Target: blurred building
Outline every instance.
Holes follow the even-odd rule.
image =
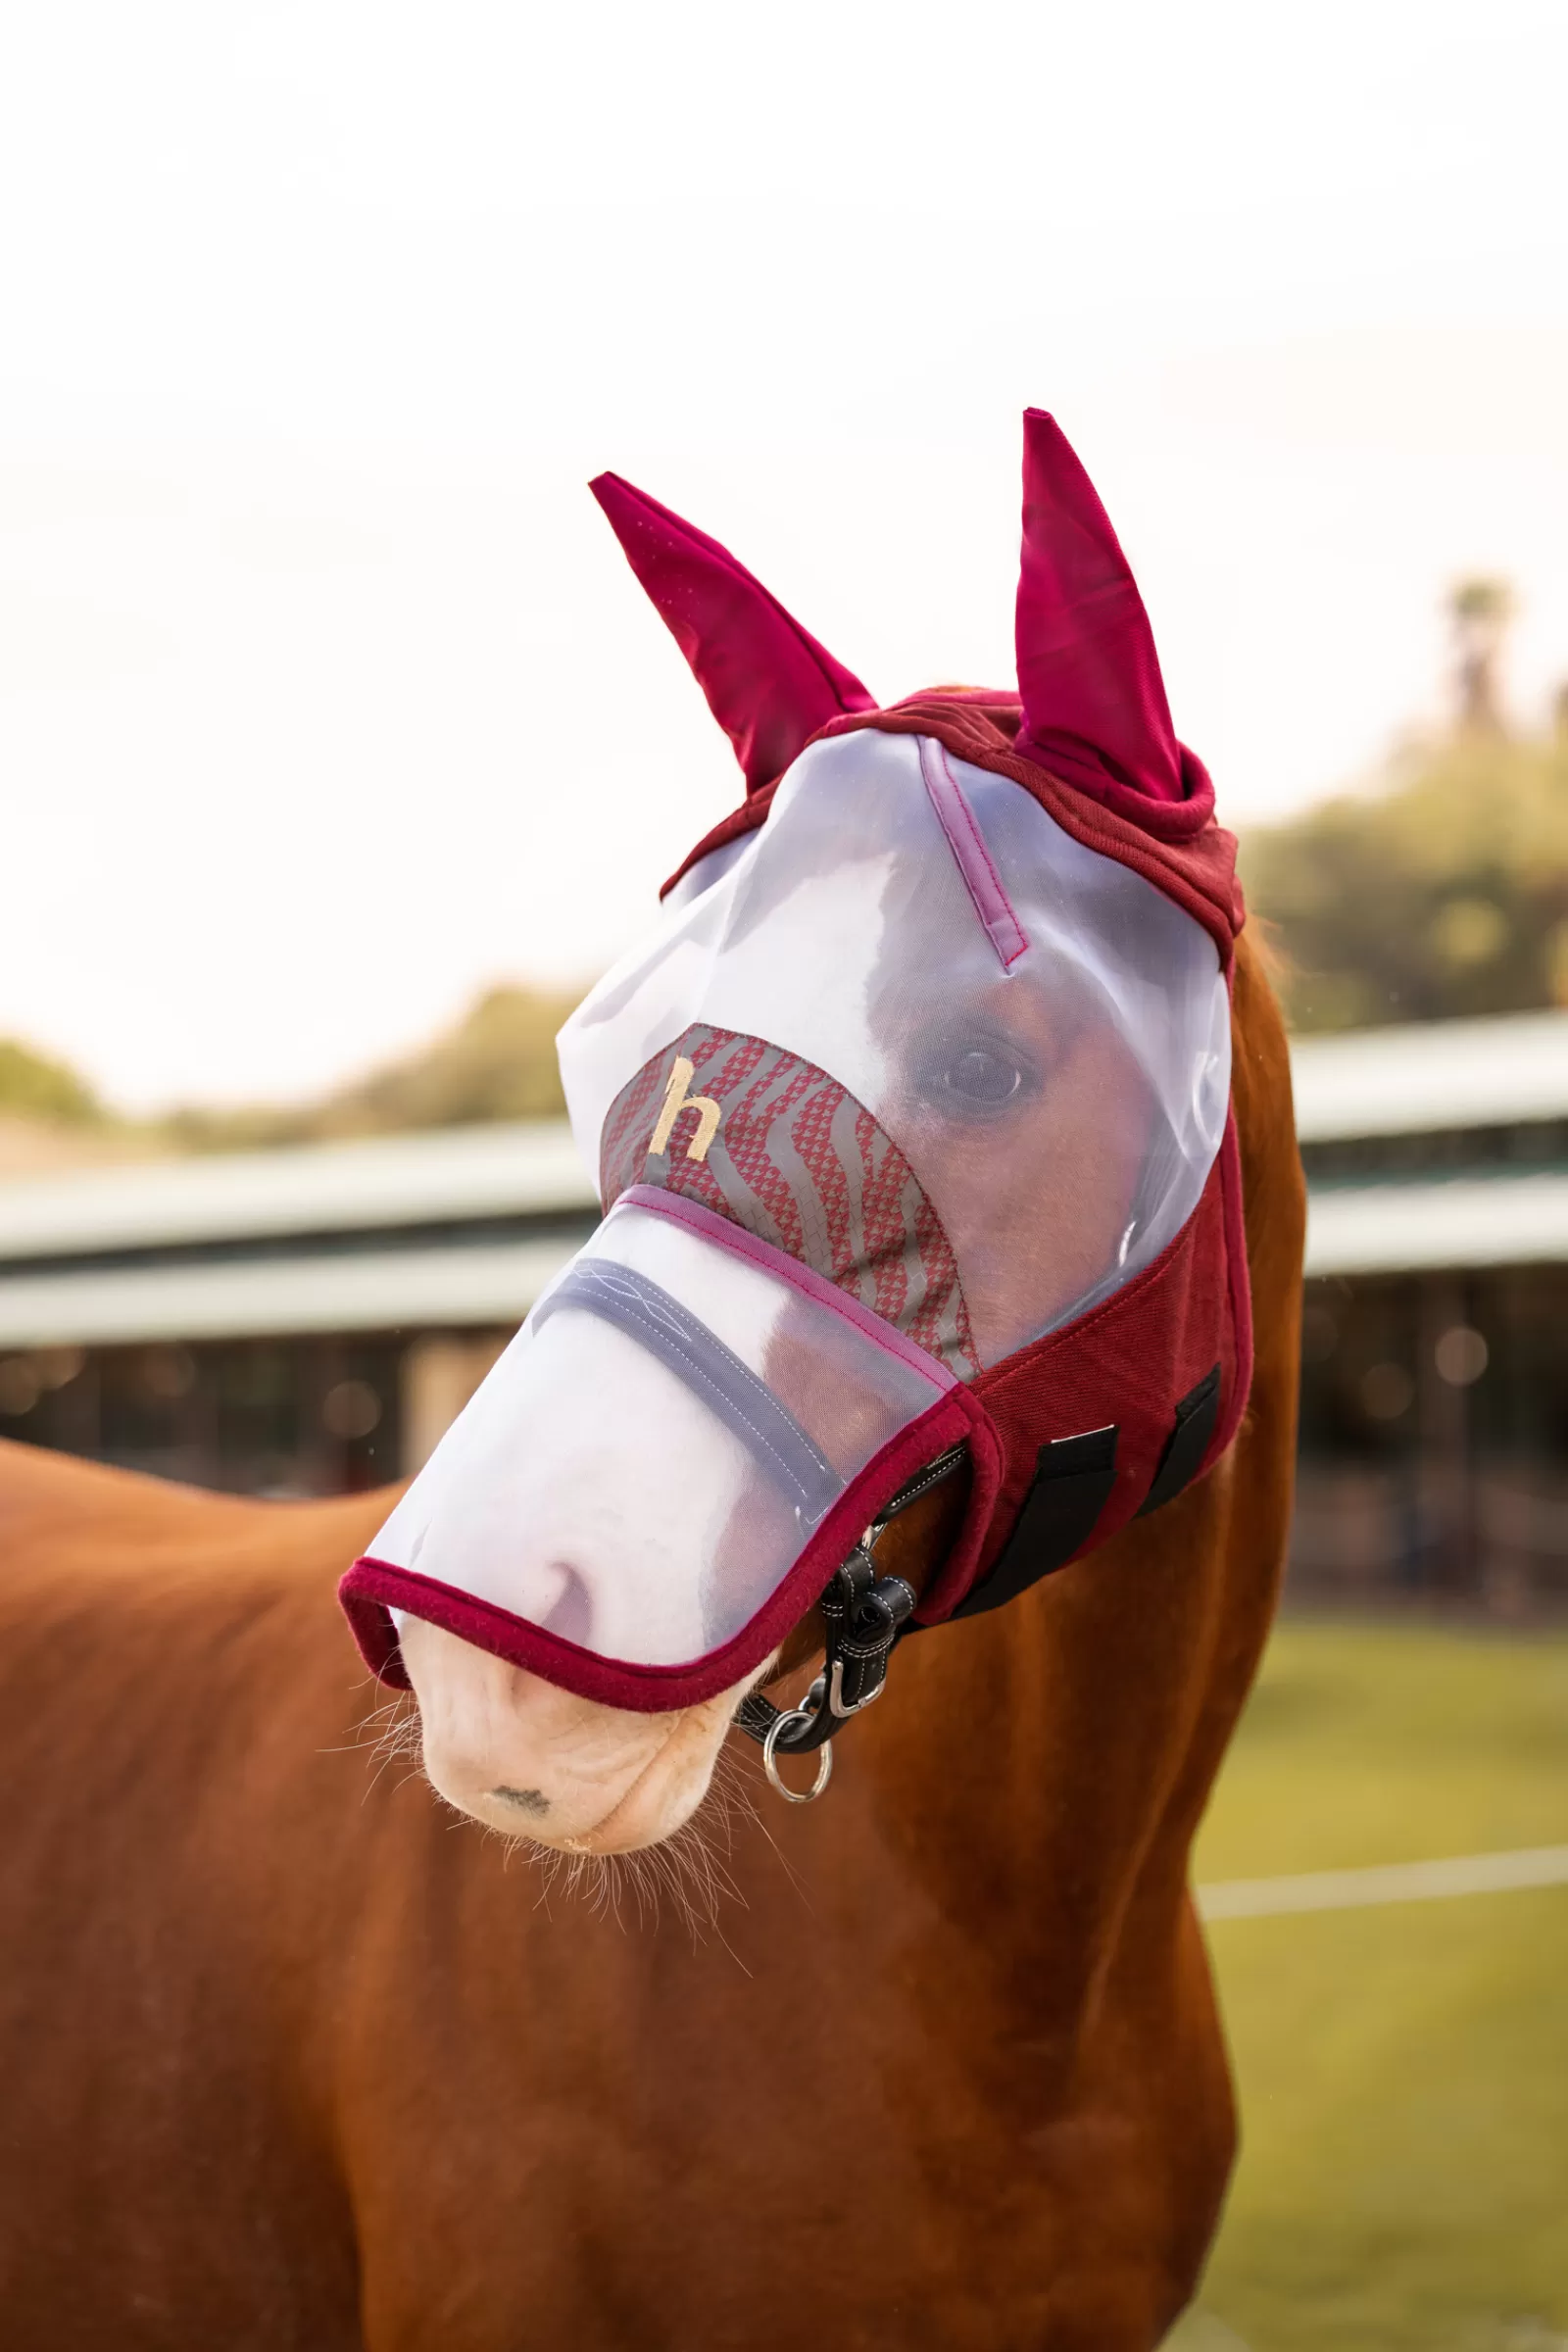
[[[329,1493],[380,1484],[420,1463],[544,1286],[597,1222],[597,1205],[564,1122],[537,1122],[241,1155],[177,1160],[0,1186],[0,1433],[167,1476],[278,1496]]]
[[[1298,1593],[1342,1599],[1397,1591],[1432,1599],[1478,1599],[1504,1615],[1568,1600],[1568,1014],[1553,1013],[1423,1025],[1298,1041],[1294,1052],[1298,1124],[1310,1194],[1299,1474],[1291,1579]]]
[[[190,1159],[0,1186],[0,1434],[237,1491],[295,1495],[367,1486],[416,1467],[557,1268],[592,1229],[597,1207],[564,1124],[541,1122],[220,1158]],[[1568,1014],[1543,1014],[1300,1040],[1294,1051],[1298,1126],[1311,1193],[1300,1462],[1292,1583],[1303,1596],[1478,1598],[1504,1612],[1568,1598]]]

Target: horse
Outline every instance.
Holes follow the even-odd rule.
[[[823,1646],[815,1592],[750,1674],[673,1707],[618,1706],[401,1611],[389,1759],[368,1779],[353,1734],[368,1708],[333,1602],[345,1563],[370,1552],[389,1495],[286,1504],[209,1495],[15,1446],[0,1446],[0,1749],[4,1778],[0,2287],[14,2351],[514,2352],[514,2347],[742,2347],[763,2327],[803,2327],[826,2346],[1150,2352],[1190,2298],[1215,2227],[1236,2145],[1229,2070],[1187,1876],[1192,1838],[1267,1636],[1286,1545],[1294,1449],[1303,1202],[1284,1035],[1259,945],[1242,930],[1229,970],[1230,1109],[1254,1335],[1250,1381],[1213,1459],[1158,1509],[1125,1517],[998,1608],[934,1622],[898,1646],[881,1703],[842,1729],[828,1799],[773,1812],[724,1745],[738,1702],[760,1687],[782,1698]],[[875,1559],[922,1606],[940,1589],[973,1497],[954,1476],[887,1524]],[[762,797],[811,740],[866,713],[837,682],[833,710],[746,722]],[[976,1281],[975,1328],[1016,1313],[1017,1280]],[[911,736],[946,723],[927,697],[881,723]],[[1096,1200],[1115,1194],[1117,1154],[1090,1136]],[[1080,1025],[1066,1021],[1057,1065],[1070,1103]]]

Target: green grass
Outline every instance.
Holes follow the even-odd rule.
[[[1225,2221],[1196,2310],[1170,2339],[1187,2352],[1568,2352],[1568,1886],[1330,1913],[1216,1923],[1209,1932],[1243,2108],[1243,2148]],[[1291,1623],[1278,1633],[1200,1840],[1198,1878],[1210,1881],[1568,1841],[1568,1641],[1510,1641],[1432,1630]]]

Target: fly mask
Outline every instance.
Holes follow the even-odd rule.
[[[399,1684],[399,1613],[425,1619],[587,1697],[637,1710],[672,1710],[747,1682],[819,1596],[829,1631],[828,1670],[813,1701],[783,1719],[753,1697],[739,1719],[772,1749],[820,1746],[836,1721],[876,1694],[897,1634],[1000,1604],[1174,1496],[1229,1445],[1247,1398],[1251,1348],[1230,1079],[1229,973],[1242,908],[1206,772],[1175,740],[1144,607],[1102,507],[1054,421],[1027,414],[1017,696],[946,688],[883,710],[722,548],[612,475],[593,486],[634,567],[682,647],[747,772],[748,799],[678,869],[654,935],[604,978],[561,1032],[561,1064],[575,1139],[598,1178],[605,1221],[552,1285],[341,1588],[367,1662]],[[876,1573],[864,1539],[909,1494],[965,1460],[970,1480],[961,1528],[921,1596]]]

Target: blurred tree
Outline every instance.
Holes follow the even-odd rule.
[[[387,1132],[400,1128],[435,1128],[497,1120],[562,1115],[564,1109],[555,1044],[556,1035],[581,994],[552,994],[517,986],[502,986],[485,993],[450,1032],[328,1098],[314,1115],[313,1132],[322,1136]]]
[[[168,1123],[172,1140],[182,1148],[198,1151],[245,1149],[561,1114],[564,1107],[554,1043],[556,1033],[578,1000],[578,993],[552,993],[519,986],[492,988],[448,1033],[313,1103],[218,1111],[194,1107],[174,1112]]]
[[[0,1039],[0,1116],[86,1127],[103,1122],[107,1114],[90,1087],[69,1065],[45,1055],[15,1039]]]
[[[1494,577],[1471,576],[1456,583],[1448,601],[1455,647],[1455,681],[1458,723],[1462,729],[1483,732],[1501,732],[1504,724],[1500,685],[1501,657],[1508,624],[1515,609],[1510,583]]]
[[[1299,1030],[1334,1030],[1402,1021],[1494,1014],[1568,1004],[1568,684],[1558,691],[1547,731],[1536,737],[1509,732],[1500,693],[1501,656],[1516,600],[1506,580],[1473,575],[1456,583],[1447,603],[1454,647],[1454,711],[1449,733],[1406,747],[1371,792],[1338,797],[1284,825],[1254,829],[1243,843],[1242,867],[1251,906],[1271,922],[1284,953],[1287,1009]]]
[[[1283,825],[1251,829],[1243,840],[1242,868],[1250,906],[1270,921],[1284,956],[1288,1009],[1298,1030],[1335,1030],[1393,1022],[1500,1013],[1568,1004],[1568,727],[1533,739],[1466,723],[1447,738],[1406,750],[1373,794],[1339,797]]]

